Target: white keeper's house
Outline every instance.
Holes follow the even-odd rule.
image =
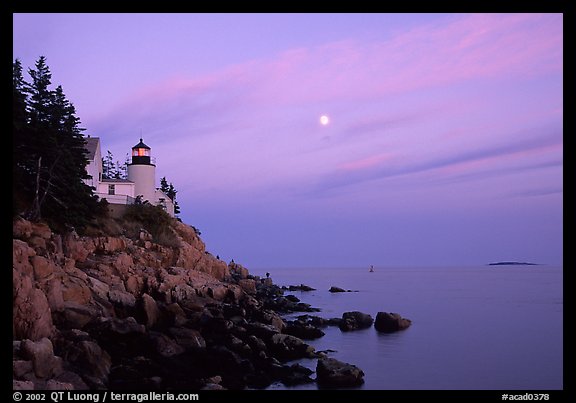
[[[127,165],[127,179],[113,179],[103,178],[103,164],[99,137],[87,136],[86,144],[88,163],[85,169],[91,178],[85,180],[86,184],[95,188],[95,193],[100,199],[105,199],[112,205],[124,205],[133,204],[140,195],[142,202],[162,206],[170,215],[174,217],[174,203],[165,193],[155,186],[156,181],[155,174],[155,160],[151,156],[151,148],[142,142],[142,138],[132,149],[131,160]]]

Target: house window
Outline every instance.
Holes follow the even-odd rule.
[[[108,187],[108,195],[115,195],[115,185],[113,184],[109,184]]]

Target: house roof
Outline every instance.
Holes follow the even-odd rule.
[[[84,139],[86,143],[85,147],[88,153],[87,157],[90,161],[95,159],[95,155],[99,142],[99,137],[88,137]]]

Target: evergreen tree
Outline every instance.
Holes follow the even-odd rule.
[[[175,201],[177,191],[175,189],[172,183],[171,184],[170,182],[169,187],[167,194],[169,198],[173,201]]]
[[[106,157],[102,157],[103,174],[103,178],[108,179],[127,179],[127,163],[121,164],[118,160],[114,163],[114,157],[112,153],[108,149]]]
[[[175,215],[180,213],[180,209],[178,204],[176,200],[176,195],[178,191],[176,190],[174,186],[170,181],[169,185],[166,177],[162,177],[160,181],[160,190],[164,193],[170,198],[174,205],[174,213]]]
[[[54,225],[56,229],[62,229],[66,224],[82,228],[97,209],[97,198],[92,194],[92,189],[82,181],[88,177],[85,168],[87,161],[85,143],[74,106],[67,99],[60,85],[51,91],[51,74],[45,59],[42,55],[37,61],[34,69],[28,70],[32,83],[25,82],[21,73],[22,69],[19,61],[15,61],[13,67],[13,87],[14,101],[13,134],[15,155],[13,169],[14,182],[21,186],[15,204],[25,208],[25,215],[32,220],[45,220]]]
[[[116,164],[117,178],[120,179],[127,179],[127,164],[126,162],[122,164],[121,164],[118,160]]]
[[[162,177],[160,181],[160,190],[167,195],[168,195],[169,186],[167,181],[166,178],[167,177]]]
[[[106,157],[102,157],[102,164],[103,170],[102,175],[103,179],[112,179],[114,176],[114,171],[115,171],[113,154],[112,154],[108,149]]]
[[[31,203],[30,199],[32,179],[33,167],[28,156],[30,145],[30,137],[28,134],[28,117],[27,108],[28,98],[26,90],[27,85],[22,75],[22,67],[20,62],[17,58],[13,64],[13,123],[12,138],[13,154],[13,214],[17,214],[28,209]]]

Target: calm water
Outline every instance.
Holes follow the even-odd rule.
[[[318,289],[312,292],[291,292],[303,301],[323,310],[316,315],[328,318],[341,316],[343,312],[357,310],[374,315],[379,311],[395,312],[413,321],[412,326],[404,331],[391,334],[379,334],[373,328],[345,333],[334,327],[326,327],[324,338],[308,342],[318,350],[332,349],[337,351],[329,356],[360,366],[365,373],[364,389],[485,389],[508,390],[563,389],[563,311],[562,268],[547,266],[483,266],[479,267],[437,268],[378,268],[370,274],[368,268],[340,269],[271,269],[271,276],[277,285],[306,284]],[[351,293],[328,293],[330,286],[360,291]],[[314,369],[316,360],[302,360],[302,364]],[[315,384],[296,387],[300,389],[316,389]],[[274,385],[270,389],[283,389],[284,385]]]

